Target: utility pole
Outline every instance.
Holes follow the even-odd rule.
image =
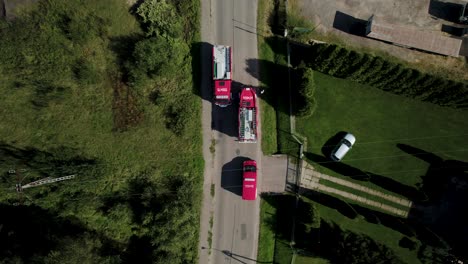
[[[10,169],[9,172],[11,174],[16,174],[16,178],[17,182],[15,186],[16,191],[18,194],[18,198],[19,202],[14,204],[15,205],[22,205],[24,200],[24,195],[23,190],[29,188],[31,188],[47,184],[68,180],[75,178],[76,174],[55,178],[48,177],[23,185],[22,184],[23,180],[27,177],[21,177],[23,176],[19,173],[24,170],[19,170],[15,168],[16,169]]]

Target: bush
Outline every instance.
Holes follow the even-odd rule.
[[[171,37],[175,38],[180,37],[180,33],[182,32],[182,25],[179,19],[177,19],[176,8],[170,3],[165,0],[149,0],[143,2],[138,8],[137,13],[141,18],[146,27],[146,32],[147,36],[156,36]]]
[[[300,117],[307,117],[312,115],[316,108],[316,101],[314,97],[316,86],[314,78],[314,73],[312,69],[301,66],[297,71],[300,79],[299,83],[294,86],[298,86],[298,97],[296,101],[296,115]]]
[[[414,69],[406,68],[402,65],[384,60],[382,57],[359,53],[355,51],[349,51],[342,47],[332,44],[313,44],[310,48],[311,52],[306,52],[307,56],[304,59],[308,66],[315,70],[337,77],[350,79],[362,83],[369,84],[377,88],[407,97],[429,102],[443,106],[458,108],[468,108],[468,84],[444,79],[440,77],[426,74]]]

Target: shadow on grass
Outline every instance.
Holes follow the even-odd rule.
[[[309,160],[340,174],[351,178],[357,180],[364,181],[368,181],[390,191],[404,196],[414,201],[423,201],[426,197],[419,190],[415,188],[401,183],[390,178],[364,171],[354,167],[341,162],[334,162],[328,159],[323,156],[307,152],[304,156]]]
[[[347,133],[348,132],[342,131],[341,131],[337,133],[325,142],[324,146],[321,149],[321,151],[325,158],[326,157],[330,157],[331,154],[333,150],[340,142]]]
[[[90,249],[82,245],[90,242],[92,250],[97,250],[92,253],[95,258],[101,257],[116,257],[124,249],[123,245],[103,235],[92,230],[88,230],[82,222],[77,218],[72,216],[66,217],[61,217],[50,211],[41,208],[37,206],[18,207],[0,204],[0,212],[2,216],[0,220],[0,225],[2,229],[0,233],[0,254],[4,263],[15,263],[19,260],[25,263],[41,262],[45,259],[50,257],[50,252],[53,251],[59,252],[65,248],[80,245],[77,249],[84,250]]]
[[[31,147],[26,147],[22,148],[9,144],[0,141],[0,168],[5,172],[16,169],[25,171],[29,175],[26,182],[23,182],[23,184],[46,177],[60,177],[68,175],[75,174],[83,178],[90,178],[99,174],[98,164],[97,160],[83,156],[79,150],[62,146],[50,149],[46,151]],[[0,174],[0,182],[11,182],[16,180],[14,174],[4,173]]]
[[[355,209],[351,205],[346,202],[327,194],[321,193],[304,188],[301,188],[300,191],[301,194],[306,197],[313,201],[323,205],[327,207],[332,208],[336,210],[344,216],[350,219],[355,219],[358,215]]]

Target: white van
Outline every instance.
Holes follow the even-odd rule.
[[[346,154],[352,147],[356,140],[354,136],[350,133],[347,133],[340,142],[334,149],[331,153],[330,158],[334,161],[341,161]]]

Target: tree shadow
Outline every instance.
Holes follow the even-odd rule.
[[[276,217],[274,217],[272,221],[266,222],[266,224],[269,228],[275,232],[275,239],[279,239],[289,241],[291,237],[292,226],[293,220],[293,216],[295,213],[295,206],[296,200],[295,196],[289,195],[277,195],[273,196],[267,196],[261,197],[276,209]]]
[[[331,161],[323,156],[308,152],[306,152],[305,157],[311,161],[316,163],[333,171],[342,175],[347,176],[353,179],[363,181],[368,181],[390,191],[404,196],[412,200],[417,202],[426,199],[425,195],[420,192],[417,188],[403,184],[393,179],[369,172],[363,171],[359,169],[344,163],[340,162],[335,162]]]
[[[428,232],[433,232],[448,242],[451,247],[461,256],[468,257],[466,250],[461,246],[468,244],[468,231],[464,227],[468,219],[468,207],[466,203],[468,200],[468,162],[456,160],[445,160],[438,156],[430,152],[404,144],[397,144],[398,148],[413,156],[429,163],[429,167],[426,173],[422,178],[422,182],[420,189],[425,193],[428,198],[424,203],[418,205],[414,208],[414,212],[419,216],[417,219],[429,227]]]
[[[129,240],[125,251],[121,257],[122,263],[153,263],[153,254],[152,256],[153,247],[151,244],[151,239],[147,236],[142,236],[132,235]]]
[[[333,28],[337,29],[346,33],[361,36],[365,36],[365,33],[367,22],[366,20],[358,19],[354,17],[339,11],[336,11],[333,23]]]
[[[456,23],[459,23],[459,19],[463,11],[464,5],[456,3],[450,2],[445,2],[437,0],[430,0],[429,8],[428,13],[432,16],[448,21]]]
[[[350,219],[355,219],[358,215],[355,209],[351,205],[344,201],[333,196],[323,193],[318,192],[308,189],[300,187],[300,193],[304,196],[315,202],[316,202],[325,206],[336,210],[344,216]]]
[[[28,181],[32,181],[47,177],[59,177],[74,174],[79,174],[84,177],[92,177],[99,173],[98,164],[97,160],[86,157],[80,154],[77,149],[61,146],[44,151],[31,147],[20,148],[0,141],[0,168],[5,171],[14,170],[22,170],[27,171],[30,176],[28,177]],[[1,174],[1,178],[5,179],[13,176],[6,174]]]
[[[129,78],[128,73],[130,69],[128,69],[128,61],[134,66],[133,56],[133,52],[135,49],[135,45],[145,37],[140,34],[133,34],[125,36],[110,37],[109,47],[117,56],[117,64],[122,75],[121,77],[121,81],[128,84]]]
[[[242,180],[243,182],[242,175],[243,168],[242,166],[244,161],[250,160],[251,159],[246,157],[240,156],[233,158],[230,162],[223,165],[222,169],[221,182],[221,187],[226,190],[240,196],[242,195]]]
[[[212,51],[213,45],[209,43],[205,42],[197,42],[192,44],[190,50],[192,59],[191,63],[192,69],[192,74],[193,82],[192,93],[198,96],[203,100],[211,102],[213,97],[212,78]]]
[[[101,256],[116,256],[116,252],[120,252],[122,248],[120,244],[107,237],[86,228],[84,224],[78,219],[72,216],[66,217],[61,217],[50,211],[41,208],[37,206],[13,206],[0,204],[0,212],[2,216],[0,219],[0,254],[4,263],[12,263],[19,259],[23,263],[42,262],[43,258],[49,257],[50,252],[55,251],[60,251],[62,247],[66,247],[68,243],[83,240],[87,243],[94,243],[86,239],[93,239],[98,240],[103,244],[96,243],[97,247],[92,249],[102,250],[104,245],[109,249],[112,247],[117,250],[105,250],[98,253]]]

